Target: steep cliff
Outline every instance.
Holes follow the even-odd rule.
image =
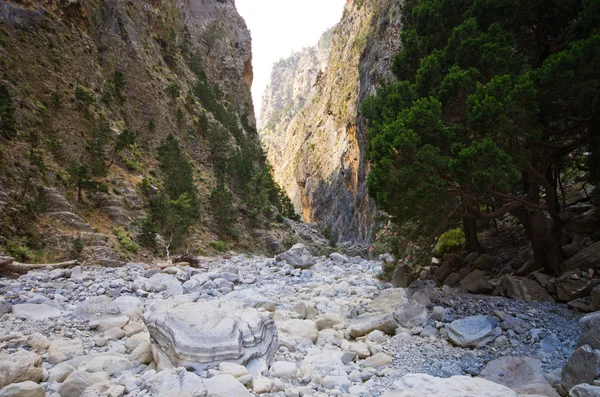
[[[400,26],[400,0],[382,0],[356,1],[347,2],[343,17],[331,34],[327,33],[318,46],[304,51],[276,64],[273,70],[271,81],[264,95],[262,111],[259,122],[259,133],[269,161],[273,167],[275,180],[282,185],[306,222],[318,222],[322,229],[330,232],[333,238],[339,241],[365,241],[369,239],[375,208],[366,191],[366,177],[368,173],[368,163],[366,157],[366,124],[359,111],[362,100],[391,78],[390,67],[393,55],[397,52]],[[326,58],[321,57],[325,51],[329,52]]]
[[[152,200],[175,183],[168,175],[178,176],[175,165],[192,175],[194,187],[187,188],[199,197],[184,195],[162,204],[176,209],[198,204],[198,222],[192,222],[188,235],[196,238],[195,247],[217,240],[222,224],[213,204],[223,204],[216,197],[230,198],[240,217],[227,219],[234,222],[237,235],[248,233],[248,221],[256,222],[256,202],[250,203],[246,184],[264,168],[257,137],[250,87],[252,83],[251,37],[232,0],[145,0],[124,2],[119,0],[12,0],[0,2],[0,102],[2,126],[0,137],[0,248],[32,260],[56,260],[76,255],[93,260],[116,260],[131,259],[141,252],[134,241],[139,233],[153,234],[154,226],[147,220]],[[168,174],[167,159],[158,160],[159,145],[167,153],[179,156]],[[163,233],[163,246],[169,246],[169,236]],[[170,135],[177,138],[173,141],[165,140]]]

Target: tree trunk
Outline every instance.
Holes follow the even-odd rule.
[[[481,247],[478,240],[477,231],[477,224],[475,218],[467,217],[463,217],[463,228],[465,236],[465,250],[470,253],[475,252],[481,253]]]
[[[561,274],[561,265],[564,259],[560,243],[560,229],[552,219],[548,218],[544,212],[540,210],[521,209],[511,212],[518,218],[525,228],[533,249],[534,255],[535,267],[530,270],[534,271],[543,269],[557,276]]]

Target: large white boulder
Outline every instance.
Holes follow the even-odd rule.
[[[308,269],[315,264],[315,259],[304,245],[300,243],[293,245],[288,251],[281,254],[277,255],[276,259],[279,261],[286,261],[287,263],[295,268]]]
[[[41,357],[34,353],[21,350],[11,354],[0,353],[0,388],[1,388],[10,384],[28,381],[39,382],[42,378],[43,369],[42,368],[42,361]]]
[[[193,373],[183,370],[178,370],[166,369],[158,372],[145,382],[144,387],[147,390],[150,397],[203,397],[207,395],[206,388],[201,378]]]
[[[520,394],[539,395],[550,397],[559,397],[559,395],[550,384],[542,372],[542,363],[537,359],[522,357],[505,356],[489,362],[485,368],[481,371],[480,376],[486,379],[505,386]]]
[[[271,314],[246,307],[243,303],[219,300],[192,302],[179,302],[172,300],[164,300],[151,305],[144,314],[144,320],[149,330],[152,341],[152,349],[155,361],[159,368],[170,368],[185,367],[200,371],[216,366],[225,361],[243,365],[252,359],[259,358],[269,362],[278,346],[276,328]]]
[[[518,397],[517,393],[506,387],[481,378],[473,378],[465,376],[456,376],[449,378],[443,379],[424,374],[409,374],[397,381],[382,397]]]
[[[475,347],[479,348],[492,341],[499,335],[496,330],[497,322],[494,318],[488,316],[473,316],[454,321],[448,325],[446,327],[450,340],[457,346],[465,348],[466,347]]]

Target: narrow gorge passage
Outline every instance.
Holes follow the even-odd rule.
[[[531,1],[435,0],[135,0],[0,0],[0,397],[600,397],[600,148],[598,134],[600,83],[600,6],[598,0]]]

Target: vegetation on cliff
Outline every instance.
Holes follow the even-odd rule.
[[[508,0],[503,2],[463,0],[457,2],[430,0],[412,0],[405,3],[401,50],[395,57],[393,70],[399,81],[385,87],[363,104],[362,111],[369,121],[369,154],[372,166],[368,182],[370,194],[380,208],[391,214],[396,223],[416,222],[420,235],[437,235],[462,220],[467,251],[479,251],[476,220],[497,218],[510,212],[522,223],[532,244],[536,267],[559,274],[563,257],[559,241],[562,224],[561,212],[564,208],[563,190],[567,173],[575,167],[588,180],[595,174],[600,115],[598,104],[600,85],[597,72],[600,68],[599,2],[594,0],[553,2]]]

